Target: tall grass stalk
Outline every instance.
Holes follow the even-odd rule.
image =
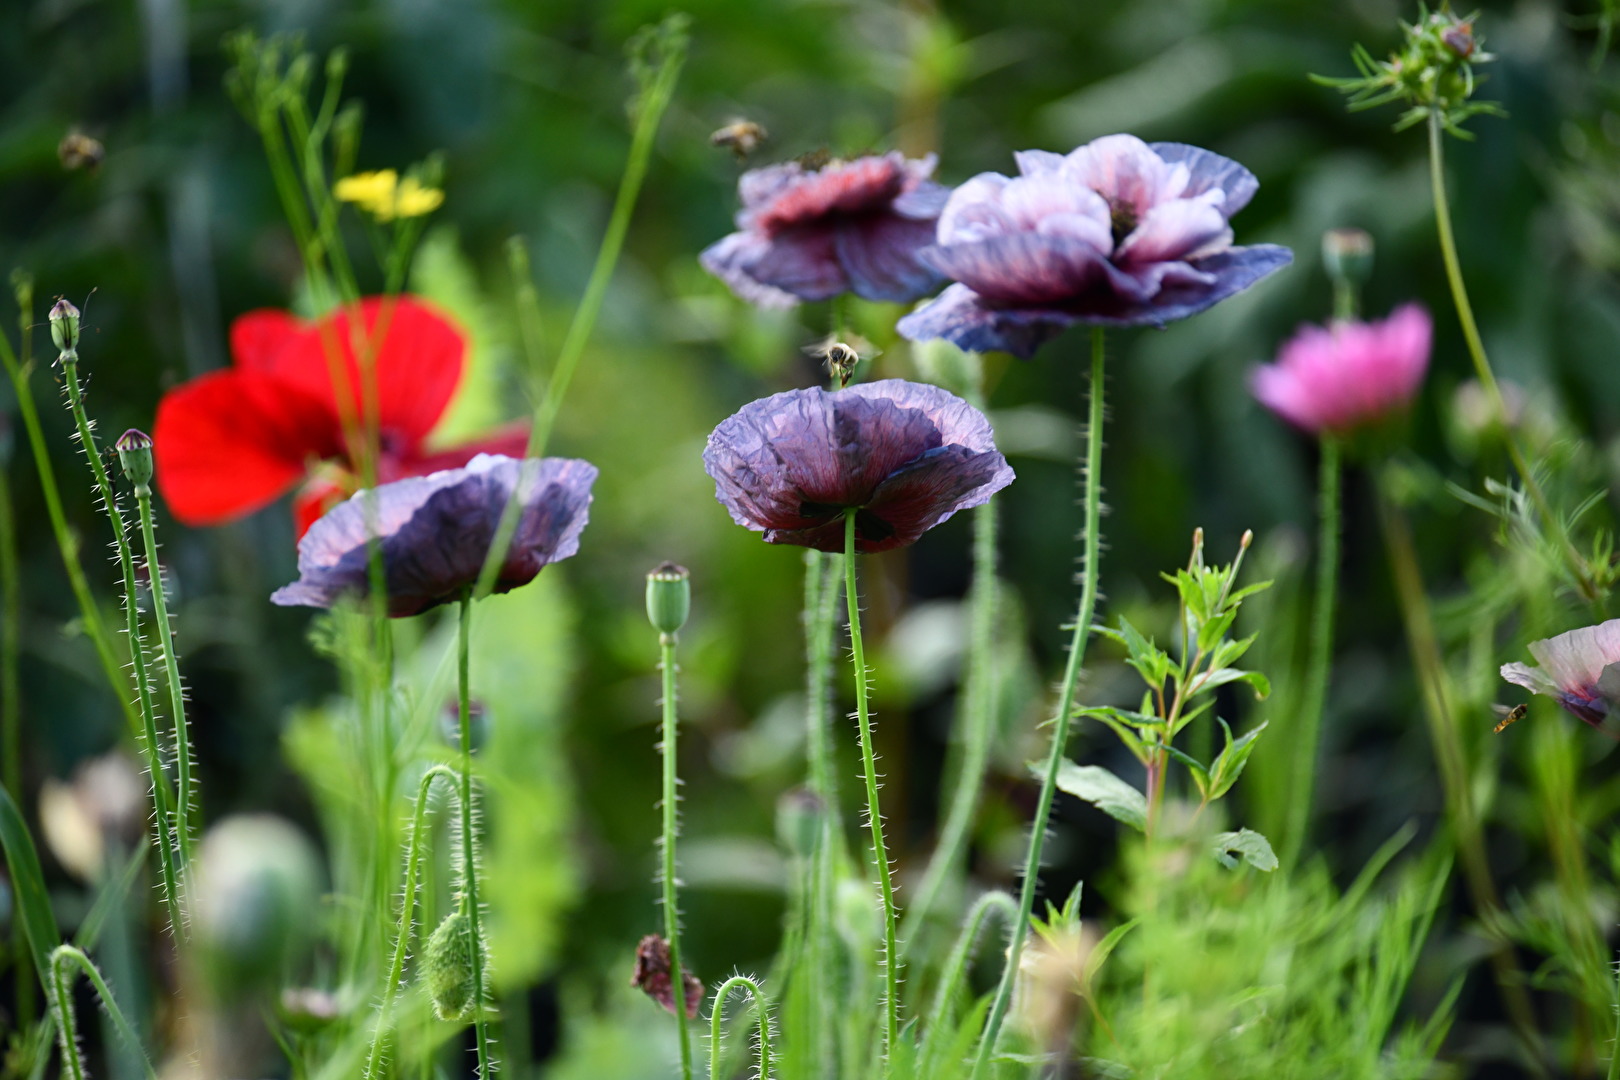
[[[1329,433],[1321,438],[1318,488],[1319,508],[1319,533],[1305,697],[1301,704],[1295,738],[1294,777],[1290,799],[1284,863],[1291,865],[1303,849],[1308,836],[1320,745],[1320,734],[1331,666],[1341,533],[1341,441]]]
[[[899,1005],[900,959],[897,947],[896,913],[892,872],[883,832],[868,699],[869,673],[865,660],[856,569],[856,512],[852,510],[845,514],[845,592],[855,681],[856,713],[867,799],[867,816],[871,835],[882,909],[884,942],[883,961],[885,979],[884,1002],[884,1057],[886,1070],[899,1038]]]
[[[973,1080],[985,1078],[1010,1004],[1019,969],[1042,861],[1047,824],[1055,794],[1058,771],[1063,761],[1071,725],[1077,687],[1097,602],[1100,552],[1101,462],[1105,388],[1105,335],[1101,326],[1092,330],[1089,403],[1084,466],[1084,503],[1082,590],[1071,639],[1067,663],[1052,724],[1052,740],[1031,829],[1020,892],[1018,913],[1010,931],[1007,958],[977,1051],[972,1073]]]
[[[189,850],[176,832],[175,793],[171,791],[162,757],[160,737],[147,662],[147,652],[140,626],[135,569],[124,517],[84,406],[77,366],[75,341],[78,331],[76,325],[60,350],[64,392],[76,425],[77,438],[92,472],[102,507],[113,527],[117,560],[122,572],[127,637],[141,721],[141,743],[152,787],[163,893],[173,935],[184,937],[186,926],[181,896],[181,885]],[[151,592],[157,598],[162,588],[154,575]],[[77,324],[77,311],[70,318]]]

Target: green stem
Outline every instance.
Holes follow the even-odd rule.
[[[150,588],[166,674],[174,725],[174,749],[177,771],[177,789],[175,819],[175,832],[181,855],[182,866],[190,859],[192,840],[189,821],[197,797],[192,772],[192,758],[184,696],[162,578],[152,513],[150,488],[143,483],[135,488],[141,525]]]
[[[175,830],[174,799],[162,761],[145,644],[140,629],[133,555],[128,540],[125,521],[84,407],[77,371],[77,353],[66,349],[61,355],[64,387],[82,450],[90,465],[103,507],[113,527],[117,557],[122,572],[125,597],[126,631],[138,698],[143,746],[152,787],[164,894],[173,932],[178,938],[186,934],[179,885],[189,850],[181,844]],[[162,585],[153,577],[151,592],[158,597]]]
[[[470,713],[469,664],[472,596],[468,594],[462,597],[459,607],[458,659],[458,701],[461,765],[461,825],[463,880],[472,936],[474,1022],[479,1078],[484,1080],[491,1074],[485,1015],[485,987],[484,954],[478,886],[478,861],[476,856],[475,807],[472,782],[472,743]]]
[[[21,696],[19,678],[19,658],[21,634],[22,591],[19,578],[14,505],[9,474],[9,461],[0,465],[0,767],[3,771],[0,781],[16,801],[23,801]],[[28,1028],[35,1018],[34,976],[21,921],[15,919],[10,938],[15,982],[14,997],[19,1028]]]
[[[71,588],[78,605],[85,634],[90,640],[109,684],[124,714],[128,730],[138,740],[143,733],[142,717],[133,702],[130,684],[113,649],[110,637],[79,560],[80,541],[68,525],[35,404],[27,380],[33,364],[22,366],[4,334],[0,334],[0,363],[4,364],[15,393],[18,410],[27,433],[49,519]]]
[[[117,1034],[140,1059],[148,1080],[157,1080],[157,1075],[132,1027],[128,1022],[98,970],[82,950],[72,945],[62,944],[52,951],[49,957],[53,987],[53,1008],[57,1015],[57,1023],[64,1073],[76,1080],[84,1080],[86,1073],[78,1049],[78,1031],[72,1007],[73,966],[79,968],[92,984]]]
[[[885,1071],[899,1038],[899,976],[900,960],[897,947],[896,917],[891,868],[883,835],[868,697],[868,671],[865,661],[856,575],[856,511],[850,510],[845,515],[845,589],[855,680],[858,729],[867,797],[867,812],[879,880],[884,925],[885,1013]]]
[[[1593,603],[1601,616],[1606,613],[1602,594],[1592,579],[1586,562],[1572,542],[1530,467],[1511,425],[1507,407],[1484,348],[1463,278],[1450,216],[1444,176],[1442,120],[1439,112],[1431,111],[1428,122],[1431,187],[1440,246],[1448,282],[1467,348],[1478,378],[1496,415],[1511,459],[1527,492],[1547,527],[1561,544],[1582,596]]]
[[[1065,756],[1078,681],[1093,620],[1098,592],[1101,500],[1101,456],[1104,415],[1105,337],[1099,326],[1092,332],[1091,382],[1085,453],[1082,591],[1052,729],[1052,741],[1033,822],[1021,886],[1018,916],[1011,929],[1008,955],[979,1045],[971,1077],[978,1080],[986,1074],[1011,1002],[1040,873],[1047,824],[1055,794],[1057,775]]]
[[[1319,488],[1320,514],[1316,574],[1306,686],[1295,744],[1294,784],[1286,833],[1286,862],[1292,863],[1303,849],[1307,837],[1313,799],[1321,727],[1331,664],[1341,532],[1341,444],[1337,436],[1325,435],[1320,444]]]
[[[606,232],[578,308],[568,328],[543,399],[535,410],[525,457],[542,457],[571,380],[593,331],[614,272],[648,166],[654,140],[672,97],[685,57],[684,47],[669,52],[644,97],[636,119],[631,146]],[[488,595],[511,542],[520,515],[516,488],[505,506],[475,588],[475,596]]]
[[[933,1031],[949,1031],[951,1011],[955,1008],[958,995],[966,979],[968,966],[991,915],[999,916],[1009,927],[1018,914],[1017,904],[1009,894],[999,891],[989,891],[980,896],[969,911],[955,945],[943,970],[943,978],[936,992],[930,1014]]]
[[[836,866],[843,842],[839,792],[831,740],[833,644],[837,603],[841,586],[833,556],[813,549],[805,549],[806,714],[806,732],[810,787],[821,804],[821,825],[811,857],[804,929],[814,971],[823,979],[831,978],[835,957],[832,920]],[[835,993],[817,993],[813,995],[811,1044],[815,1045],[823,1074],[836,1072],[836,1036]]]
[[[398,990],[401,985],[415,924],[414,917],[421,857],[422,841],[432,785],[436,779],[446,781],[450,792],[458,801],[458,809],[465,817],[465,807],[460,805],[460,774],[446,765],[436,765],[426,771],[420,780],[408,838],[404,885],[394,952],[382,1003],[374,1030],[364,1077],[369,1080],[379,1076],[386,1037],[391,1028],[393,1009]]]
[[[1473,801],[1466,756],[1455,725],[1454,696],[1444,664],[1408,521],[1379,478],[1378,511],[1410,650],[1419,680],[1424,713],[1440,772],[1448,814],[1466,882],[1492,946],[1490,955],[1497,986],[1508,1015],[1523,1045],[1527,1062],[1538,1075],[1545,1075],[1535,1015],[1504,930],[1506,915],[1490,874],[1479,817]]]
[[[757,1080],[770,1080],[772,1059],[769,1004],[757,982],[752,978],[739,974],[731,977],[718,988],[714,996],[710,1024],[710,1080],[720,1080],[721,1052],[723,1044],[722,1018],[725,1001],[733,990],[747,988],[758,1015],[759,1049]]]
[[[944,826],[914,903],[908,908],[904,938],[907,953],[918,938],[947,880],[959,874],[978,809],[993,738],[997,689],[994,655],[997,593],[996,568],[996,505],[993,499],[974,510],[973,584],[968,668],[963,693],[966,719],[963,756]]]
[[[662,738],[660,748],[662,763],[662,857],[661,878],[666,937],[669,943],[673,984],[677,987],[675,1006],[683,1080],[692,1080],[692,1064],[684,986],[684,969],[681,958],[676,847],[678,829],[677,776],[678,727],[676,673],[676,634],[660,634],[662,689]]]
[[[1607,1080],[1620,1080],[1620,983],[1617,983],[1615,1006],[1615,1030],[1609,1065],[1607,1073]]]

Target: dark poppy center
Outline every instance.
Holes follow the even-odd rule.
[[[1136,208],[1132,203],[1122,200],[1110,200],[1110,220],[1113,242],[1116,249],[1137,226],[1139,218]]]
[[[859,540],[870,543],[880,543],[893,537],[897,531],[894,525],[872,511],[863,508],[855,510],[856,535]],[[801,517],[815,520],[841,517],[849,508],[837,505],[805,501],[800,504],[799,512]]]

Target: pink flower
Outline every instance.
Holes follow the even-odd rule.
[[[1519,663],[1503,664],[1500,669],[1501,676],[1507,681],[1556,698],[1565,709],[1591,726],[1600,727],[1611,709],[1620,702],[1620,619],[1613,619],[1596,626],[1585,627],[1529,644],[1528,649],[1541,666],[1533,667]]]
[[[1283,347],[1275,364],[1257,367],[1251,374],[1250,386],[1259,402],[1293,424],[1311,433],[1342,433],[1378,420],[1405,408],[1418,391],[1429,361],[1433,325],[1428,313],[1418,304],[1406,304],[1381,323],[1337,322],[1325,327],[1306,325]]]

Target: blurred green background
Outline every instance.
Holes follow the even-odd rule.
[[[695,616],[682,640],[688,958],[700,976],[766,968],[778,938],[785,871],[772,834],[777,797],[802,777],[801,553],[765,545],[721,510],[699,460],[707,431],[748,399],[820,378],[800,349],[830,329],[826,304],[786,314],[753,311],[700,271],[695,254],[730,229],[738,164],[706,137],[734,117],[760,121],[772,134],[759,162],[814,149],[938,151],[943,182],[1010,168],[1013,149],[1070,147],[1115,131],[1206,146],[1249,166],[1262,188],[1234,224],[1239,242],[1280,242],[1296,250],[1294,267],[1194,321],[1111,338],[1104,619],[1124,613],[1167,636],[1174,615],[1158,573],[1185,561],[1194,525],[1223,562],[1252,527],[1255,573],[1278,577],[1262,649],[1283,701],[1297,665],[1297,591],[1313,537],[1314,447],[1254,404],[1244,378],[1302,321],[1326,317],[1330,294],[1316,252],[1324,228],[1358,224],[1379,243],[1370,314],[1416,297],[1436,315],[1434,367],[1410,422],[1414,508],[1428,581],[1441,598],[1467,596],[1495,544],[1496,523],[1444,491],[1504,472],[1452,408],[1469,371],[1435,246],[1422,132],[1392,133],[1393,111],[1354,115],[1306,73],[1349,74],[1352,42],[1384,54],[1413,8],[1380,0],[1332,4],[1269,0],[875,2],[696,0],[690,54],[608,301],[550,450],[591,460],[603,470],[581,552],[531,588],[490,603],[475,648],[475,687],[492,701],[492,902],[514,958],[507,976],[574,1000],[618,998],[637,938],[659,925],[654,899],[656,641],[641,612],[643,573],[665,558],[692,568]],[[0,270],[28,269],[43,307],[59,294],[83,306],[90,408],[104,436],[148,424],[164,389],[227,362],[226,329],[244,311],[297,304],[299,263],[255,136],[221,89],[223,34],[245,25],[351,50],[348,93],[366,104],[360,168],[400,167],[442,150],[447,200],[425,235],[410,287],[450,308],[473,330],[475,364],[443,434],[462,435],[523,412],[506,239],[529,244],[552,356],[589,271],[628,145],[623,42],[664,3],[389,0],[369,4],[53,0],[7,7],[0,61]],[[1449,144],[1461,255],[1494,362],[1554,431],[1585,430],[1591,484],[1606,487],[1620,463],[1620,82],[1597,50],[1592,4],[1487,3],[1477,26],[1497,61],[1482,92],[1510,115],[1473,121],[1477,141]],[[161,524],[177,600],[207,815],[270,808],[316,829],[310,714],[339,689],[333,669],[305,641],[311,613],[266,603],[295,567],[290,515],[283,505],[214,531]],[[1004,657],[1003,733],[975,847],[974,872],[987,883],[1010,883],[1034,793],[1021,763],[1039,754],[1045,688],[1061,666],[1079,520],[1073,463],[1086,341],[1075,331],[1026,364],[992,359],[992,412],[1019,481],[1002,496],[1003,564],[1020,604]],[[1433,826],[1441,801],[1362,471],[1349,472],[1339,655],[1326,722],[1317,847],[1345,875],[1407,819]],[[936,827],[965,619],[969,523],[964,517],[867,566],[886,802],[903,880],[921,870]],[[25,444],[5,457],[21,520],[25,794],[117,743],[120,722],[75,617]],[[96,558],[104,534],[36,333],[34,386],[93,579],[112,611],[115,572]],[[1062,799],[1048,880],[1053,895],[1113,863],[1117,826],[1094,809]],[[1268,717],[1273,727],[1236,799],[1249,824],[1275,823],[1288,754],[1286,714],[1233,697],[1222,713],[1244,727]],[[1538,822],[1506,798],[1492,827],[1499,882],[1539,874]],[[870,377],[916,374],[890,306],[861,304],[851,317],[882,350]],[[74,128],[106,145],[99,169],[65,171],[56,146]],[[1098,648],[1085,695],[1101,701],[1127,682],[1113,652]],[[1125,769],[1111,735],[1086,728],[1071,753]],[[1517,728],[1486,747],[1512,788]],[[533,1042],[542,1053],[554,1040],[552,1005],[540,1000]],[[1087,914],[1109,914],[1106,874],[1085,899]],[[1488,655],[1471,697],[1495,695]]]

